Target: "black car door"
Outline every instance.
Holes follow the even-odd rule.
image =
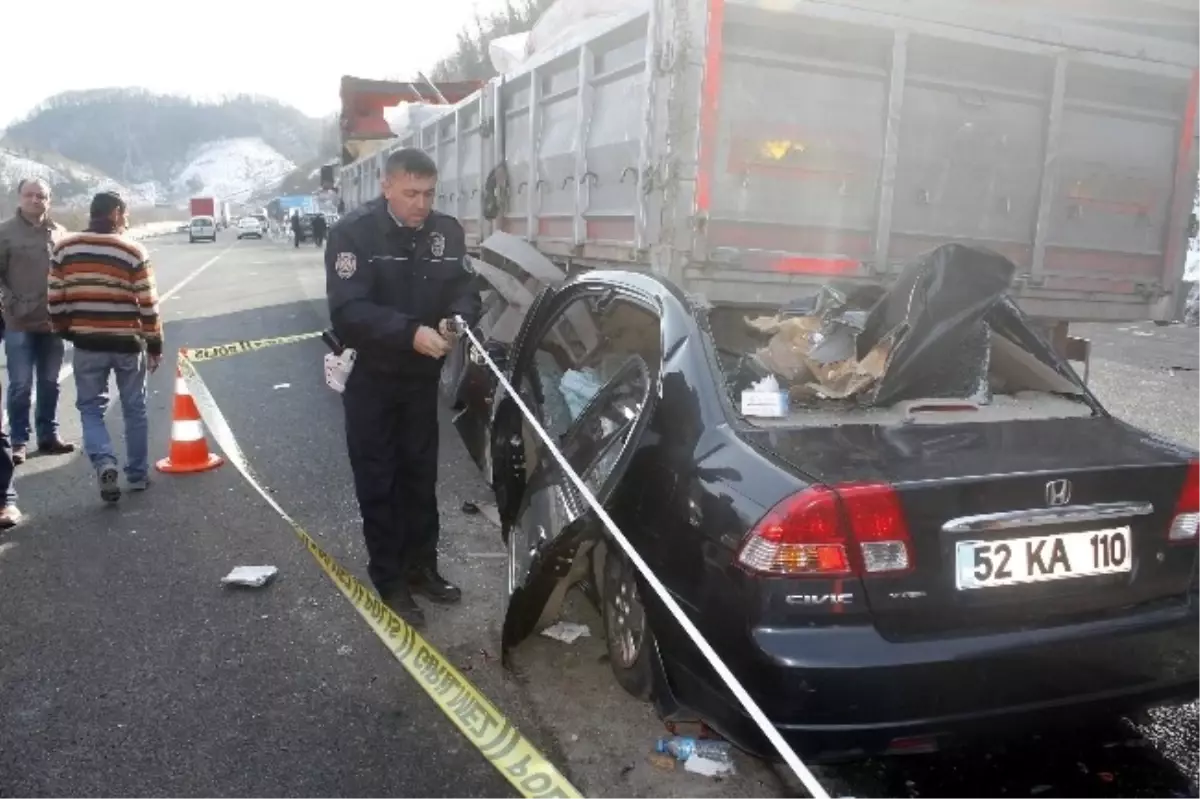
[[[568,465],[600,504],[607,502],[619,484],[655,403],[662,351],[659,319],[654,309],[617,290],[592,284],[570,288],[554,299],[528,335],[519,340],[513,375],[520,396]],[[505,492],[497,491],[506,532],[509,604],[504,623],[504,649],[510,648],[539,627],[542,619],[552,617],[572,575],[582,576],[586,552],[601,530],[584,496],[534,425],[522,415],[518,420],[508,416],[493,432],[497,455],[497,472],[509,476]]]

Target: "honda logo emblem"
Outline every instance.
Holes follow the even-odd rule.
[[[1060,479],[1047,482],[1045,488],[1045,501],[1048,506],[1063,506],[1070,503],[1072,492],[1072,485],[1069,479]]]

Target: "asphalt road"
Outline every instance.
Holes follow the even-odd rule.
[[[229,466],[201,476],[157,477],[151,491],[105,509],[83,457],[35,458],[19,469],[17,487],[28,522],[0,539],[0,795],[353,795],[511,795],[511,790],[394,662],[278,518]],[[597,616],[581,602],[568,603],[569,618],[589,624],[594,635],[569,645],[538,637],[519,648],[515,674],[502,671],[496,657],[503,563],[498,531],[484,516],[463,514],[463,502],[487,503],[487,492],[444,419],[441,488],[444,571],[467,592],[463,607],[430,609],[429,638],[588,796],[777,796],[784,789],[764,765],[741,757],[738,777],[719,781],[654,768],[646,758],[663,729],[649,708],[625,696],[608,675]],[[859,796],[1196,796],[1197,715],[1193,706],[1163,710],[1139,727],[1125,721],[1075,736],[1022,739],[942,753],[820,768],[817,773],[836,794]],[[319,340],[311,340],[200,365],[202,375],[255,467],[279,502],[346,566],[363,576],[364,560],[343,437],[340,402],[322,383]],[[227,236],[213,246],[166,237],[149,242],[158,270],[170,349],[313,331],[325,323],[323,277],[316,251],[272,242],[234,242]],[[1091,384],[1114,411],[1165,435],[1197,443],[1197,331],[1147,326],[1089,328],[1097,347]],[[151,379],[152,454],[167,453],[174,371],[171,363]],[[223,589],[218,582],[234,565],[277,565],[277,581],[258,591]],[[60,405],[65,437],[80,440],[73,385],[67,380]],[[112,411],[109,428],[120,431],[119,410]]]

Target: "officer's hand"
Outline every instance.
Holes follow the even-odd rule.
[[[413,347],[419,354],[434,358],[442,358],[450,351],[451,345],[438,331],[426,326],[420,326],[414,336]]]
[[[162,354],[157,355],[148,355],[147,360],[148,371],[153,374],[157,370],[161,363],[162,359]]]
[[[438,331],[441,336],[448,341],[453,341],[458,339],[459,335],[456,331],[451,329],[452,323],[451,319],[442,319],[438,325]]]

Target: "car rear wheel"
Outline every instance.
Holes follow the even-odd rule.
[[[652,659],[654,648],[654,637],[647,620],[644,606],[641,599],[636,567],[611,542],[606,549],[603,568],[602,611],[610,666],[619,685],[634,697],[649,701],[652,682]]]

